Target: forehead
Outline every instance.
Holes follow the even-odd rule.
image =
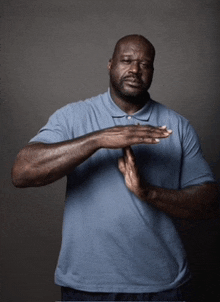
[[[138,40],[140,41],[128,41],[121,43],[119,47],[118,46],[117,56],[122,56],[127,55],[137,57],[135,56],[147,58],[148,59],[153,57],[152,52],[152,48],[147,43],[143,43],[145,42]]]

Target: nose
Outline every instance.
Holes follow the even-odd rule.
[[[140,69],[139,63],[137,61],[133,61],[130,66],[130,70],[129,71],[136,74],[139,73]]]

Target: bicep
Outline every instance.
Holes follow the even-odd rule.
[[[46,143],[44,144],[52,143],[56,143],[69,140],[73,138],[69,124],[69,120],[70,120],[68,115],[69,113],[66,107],[63,107],[52,114],[48,120],[48,121],[45,126],[42,127],[38,132],[29,142],[29,144],[32,143]]]
[[[198,136],[193,127],[189,123],[186,128],[182,143],[182,153],[181,176],[181,188],[197,185],[210,182],[215,182],[213,174],[208,164],[204,158],[202,152]]]
[[[195,209],[195,216],[197,216],[201,219],[212,219],[219,218],[219,209],[220,211],[219,204],[219,188],[218,184],[213,182],[212,183],[207,182],[199,185],[191,186],[187,187],[181,191],[187,196],[187,202],[191,204],[193,209],[194,207]]]

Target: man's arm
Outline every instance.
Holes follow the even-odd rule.
[[[140,199],[152,205],[171,216],[184,219],[210,219],[219,217],[219,189],[216,183],[208,183],[196,186],[192,186],[181,190],[176,190],[166,189],[149,185],[149,184],[142,179],[138,171],[135,161],[135,157],[130,147],[124,148],[124,157],[119,159],[119,168],[125,178],[126,186]]]
[[[43,186],[53,182],[63,177],[71,172],[79,165],[87,159],[99,149],[102,148],[112,148],[110,149],[124,148],[130,145],[141,144],[154,144],[158,143],[158,139],[169,137],[171,131],[167,130],[166,127],[155,127],[147,126],[134,125],[130,126],[121,126],[110,128],[95,132],[89,134],[72,140],[53,144],[35,143],[30,144],[25,147],[19,152],[12,170],[12,178],[13,184],[17,187],[32,187]]]

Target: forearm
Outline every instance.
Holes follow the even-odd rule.
[[[130,125],[132,126],[121,126],[108,128],[85,135],[73,140],[54,144],[48,144],[38,143],[26,146],[18,155],[12,170],[12,178],[13,184],[17,187],[41,186],[46,185],[55,181],[70,173],[77,166],[87,159],[100,148],[109,148],[116,149],[141,143],[144,144],[156,144],[160,138],[168,138],[171,132],[164,127],[141,126]]]
[[[204,184],[200,186],[192,186],[185,189],[179,190],[174,190],[166,189],[148,185],[143,189],[138,192],[136,192],[139,198],[145,201],[171,216],[184,219],[204,219],[217,218],[219,214],[219,202],[219,192],[217,184]]]
[[[50,144],[37,143],[28,145],[23,149],[19,153],[12,169],[12,178],[13,184],[17,187],[32,187],[43,186],[53,182],[59,179],[73,171],[75,167],[79,165],[91,156],[99,148],[97,139],[95,135],[87,135],[76,139],[60,143]]]

